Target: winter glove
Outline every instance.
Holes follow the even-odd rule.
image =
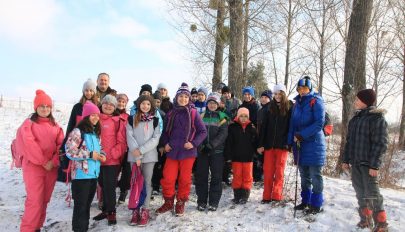
[[[202,148],[201,152],[204,154],[209,154],[212,150],[212,146],[209,144],[207,144]]]
[[[299,142],[302,142],[303,141],[303,137],[299,134],[297,133],[296,132],[295,137]]]

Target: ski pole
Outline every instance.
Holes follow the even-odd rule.
[[[296,208],[297,204],[297,200],[298,184],[298,170],[300,154],[300,143],[298,140],[296,143],[297,150],[297,154],[296,161],[297,159],[296,166],[296,172],[295,187],[295,191],[294,208],[294,218],[296,218],[296,213],[297,209]]]

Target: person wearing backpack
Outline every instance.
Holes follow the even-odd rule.
[[[16,138],[20,147],[18,149],[23,151],[22,164],[23,178],[26,191],[26,196],[24,212],[21,222],[20,231],[24,232],[39,231],[45,221],[47,205],[50,201],[57,177],[57,168],[59,165],[59,148],[63,141],[63,131],[60,126],[56,123],[51,111],[53,106],[51,97],[42,90],[36,90],[36,95],[34,101],[34,108],[35,112],[27,119],[23,123],[20,127],[19,137]]]
[[[371,231],[379,232],[388,231],[387,215],[383,203],[383,198],[379,189],[378,174],[389,142],[388,125],[383,114],[387,112],[383,109],[376,108],[376,92],[372,89],[364,89],[357,92],[354,104],[355,114],[349,122],[343,161],[342,168],[347,171],[351,165],[352,184],[356,193],[357,202],[359,206],[358,210],[360,218],[360,222],[356,226],[362,229],[372,227],[372,222],[374,219],[374,227]]]
[[[116,218],[116,194],[117,180],[120,169],[120,164],[127,148],[126,139],[126,132],[125,128],[126,124],[126,120],[122,117],[120,115],[117,110],[117,101],[115,96],[111,95],[107,95],[101,100],[102,112],[100,115],[101,133],[101,144],[106,157],[106,161],[102,163],[100,170],[100,175],[98,179],[98,183],[102,190],[103,201],[102,212],[92,219],[98,221],[108,218],[108,225],[114,225],[117,223]]]
[[[175,214],[181,217],[184,213],[184,208],[189,196],[191,185],[191,176],[193,164],[197,155],[197,148],[203,141],[208,134],[200,116],[190,100],[191,96],[187,83],[182,83],[176,94],[174,101],[174,107],[166,116],[167,123],[162,136],[161,143],[164,144],[164,148],[167,157],[163,172],[163,178],[161,181],[163,197],[165,202],[161,207],[156,210],[157,215],[173,210],[174,206],[174,198],[177,198],[175,209]],[[176,180],[178,183],[178,188],[177,195],[175,190]]]
[[[149,220],[149,208],[152,190],[152,177],[155,163],[158,161],[158,156],[157,145],[158,145],[161,133],[158,122],[159,119],[155,116],[156,109],[155,108],[154,100],[151,96],[141,95],[137,100],[137,111],[135,115],[131,117],[126,127],[126,133],[129,150],[128,151],[128,162],[133,166],[137,161],[141,163],[141,170],[145,181],[147,194],[143,206],[133,211],[132,218],[130,222],[130,225],[146,226]]]
[[[276,84],[273,89],[274,96],[272,100],[269,104],[268,111],[263,115],[263,119],[261,129],[259,133],[259,147],[256,151],[260,154],[263,154],[264,158],[263,168],[264,178],[264,186],[263,197],[261,203],[263,204],[267,204],[273,201],[281,201],[283,197],[284,172],[287,160],[288,152],[288,133],[292,107],[293,103],[288,98],[286,94],[286,87],[282,84]]]
[[[127,161],[127,150],[126,150],[121,161],[121,165],[120,169],[121,177],[118,182],[118,186],[120,190],[120,192],[118,200],[118,204],[123,204],[125,201],[127,195],[130,188],[131,171],[131,167]],[[123,93],[121,93],[116,95],[117,103],[117,109],[120,114],[121,118],[125,120],[125,124],[127,123],[129,115],[127,112],[126,107],[129,99],[127,95]]]
[[[297,210],[305,210],[304,213],[316,214],[321,212],[324,199],[323,196],[323,187],[322,168],[325,163],[326,151],[326,147],[325,136],[323,130],[325,119],[325,109],[322,97],[314,92],[310,77],[306,76],[298,80],[297,87],[298,95],[294,98],[295,102],[290,121],[288,140],[288,144],[293,146],[293,154],[300,173],[301,181],[301,194],[302,202],[294,208]]]
[[[74,201],[72,224],[72,230],[76,232],[88,231],[90,213],[90,207],[96,192],[97,180],[100,170],[100,161],[104,162],[107,158],[102,154],[100,141],[101,127],[99,120],[100,111],[98,107],[90,101],[87,101],[83,106],[82,115],[82,119],[76,127],[69,135],[65,144],[66,156],[71,160],[70,167],[70,172],[72,180],[72,197]]]
[[[97,95],[96,84],[92,79],[88,79],[83,85],[82,90],[82,96],[80,99],[80,101],[73,106],[69,119],[66,131],[66,136],[61,147],[61,152],[64,153],[65,148],[65,144],[69,134],[75,128],[82,118],[82,114],[83,106],[88,100],[97,105],[99,104]],[[69,159],[63,154],[60,159],[60,165],[58,169],[58,181],[63,182],[69,182],[70,180],[67,170],[69,162]]]
[[[211,93],[207,99],[207,109],[201,116],[207,130],[207,137],[199,148],[199,152],[196,164],[195,180],[196,192],[198,197],[197,204],[197,210],[204,211],[208,208],[209,211],[215,211],[217,210],[222,193],[222,175],[224,159],[223,151],[225,142],[227,135],[228,116],[224,113],[218,110],[220,99],[220,93]],[[210,182],[209,179],[209,174],[211,174]]]

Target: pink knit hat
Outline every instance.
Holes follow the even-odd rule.
[[[85,101],[87,102],[83,105],[82,118],[84,118],[92,114],[100,114],[100,111],[98,107],[90,101]]]
[[[42,105],[46,105],[51,107],[52,109],[52,100],[49,95],[48,95],[42,90],[38,89],[37,91],[36,89],[36,95],[34,101],[34,110],[37,110],[38,106]]]
[[[243,107],[242,107],[238,109],[237,114],[237,118],[241,117],[239,116],[243,114],[248,115],[249,118],[249,110],[247,108]]]

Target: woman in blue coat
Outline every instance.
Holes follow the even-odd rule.
[[[325,119],[325,114],[324,103],[322,97],[315,93],[312,87],[310,77],[306,76],[298,81],[297,88],[299,95],[296,96],[290,123],[288,141],[293,147],[295,161],[298,165],[301,179],[301,193],[302,203],[294,208],[297,210],[305,210],[305,212],[315,214],[322,211],[323,197],[323,189],[322,168],[325,162],[326,148],[325,139],[323,131],[323,127]]]

